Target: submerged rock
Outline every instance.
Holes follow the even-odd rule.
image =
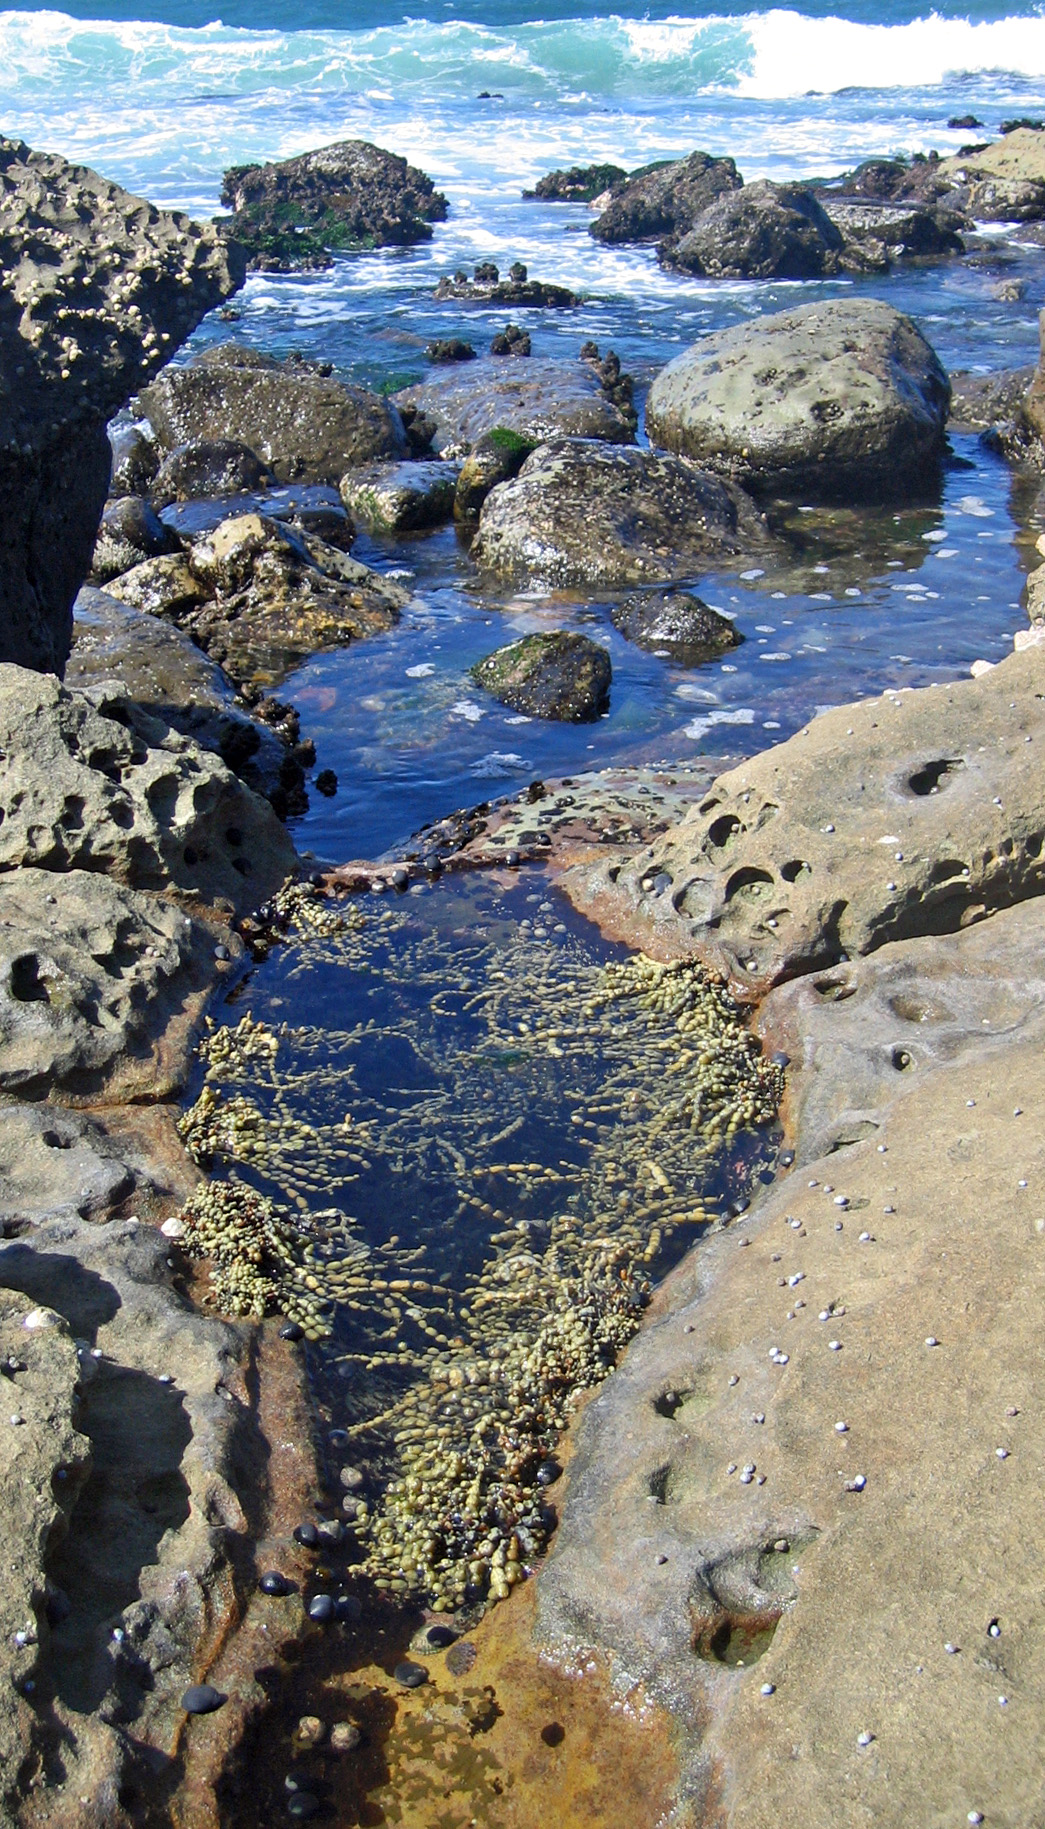
[[[835,275],[842,265],[843,237],[811,191],[762,181],[725,194],[701,214],[683,237],[664,243],[659,253],[664,264],[709,277],[805,279]]]
[[[537,448],[514,480],[502,484],[486,497],[472,554],[479,565],[507,576],[531,576],[558,585],[584,584],[609,588],[679,579],[767,541],[758,515],[742,493],[678,458],[581,439],[559,439]]]
[[[393,407],[379,395],[340,382],[319,367],[290,359],[283,362],[232,343],[211,347],[189,365],[165,371],[141,396],[141,405],[165,454],[193,441],[238,441],[256,453],[280,483],[337,483],[348,468],[378,458],[405,455],[406,440],[401,419]]]
[[[162,212],[88,170],[14,140],[0,140],[0,217],[8,313],[0,340],[0,365],[5,391],[4,435],[0,463],[0,513],[5,535],[0,553],[0,597],[4,605],[0,660],[61,672],[71,640],[73,600],[87,573],[109,481],[111,454],[105,425],[132,394],[157,371],[208,311],[242,284],[244,268],[241,251],[181,215]]]
[[[759,489],[802,490],[826,499],[843,498],[859,488],[898,492],[924,480],[941,459],[949,400],[948,378],[930,345],[911,320],[879,300],[835,299],[758,319],[703,338],[661,371],[650,390],[646,419],[651,441]]]
[[[472,670],[475,681],[492,695],[517,712],[554,721],[591,722],[598,718],[607,704],[611,679],[611,662],[604,647],[581,634],[560,632],[530,634],[484,658]]]
[[[221,200],[233,213],[226,230],[247,249],[252,267],[270,272],[331,265],[331,251],[363,250],[392,245],[408,245],[431,239],[433,223],[443,221],[448,213],[447,201],[426,175],[400,157],[363,140],[348,140],[283,161],[233,167],[224,174]]]
[[[346,508],[373,531],[391,533],[435,527],[453,518],[455,491],[459,471],[455,465],[435,460],[427,462],[379,464],[348,472],[341,480],[340,493]]]
[[[590,233],[600,241],[613,244],[681,237],[717,198],[741,188],[743,181],[732,158],[717,158],[697,150],[684,159],[653,164],[633,173],[626,183],[617,190],[604,211],[590,225]]]
[[[633,595],[611,610],[611,620],[627,639],[646,649],[667,650],[672,659],[686,666],[697,665],[739,645],[744,638],[730,620],[689,592],[649,591]]]
[[[435,449],[471,447],[485,434],[501,428],[536,442],[559,437],[598,439],[620,444],[634,443],[633,422],[608,395],[596,370],[588,361],[571,362],[533,357],[519,364],[487,359],[433,376],[395,395],[395,405],[423,414],[430,423]]]
[[[82,693],[65,690],[55,679],[0,665],[0,791],[5,815],[0,824],[0,872],[31,865],[47,872],[100,872],[136,888],[160,889],[172,885],[202,894],[207,902],[221,897],[240,910],[256,904],[276,889],[295,866],[294,848],[270,805],[249,791],[219,759],[143,711],[118,717],[104,715]]]

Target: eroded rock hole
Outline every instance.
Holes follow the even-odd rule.
[[[733,1667],[748,1666],[758,1662],[770,1647],[782,1613],[775,1611],[770,1613],[721,1614],[707,1624],[694,1641],[694,1651],[698,1657]]]
[[[727,903],[739,898],[750,901],[762,899],[774,886],[774,880],[770,872],[750,866],[735,871],[725,885],[724,898]]]
[[[649,1476],[649,1496],[659,1504],[666,1504],[668,1500],[669,1487],[671,1472],[671,1464],[664,1464]]]
[[[653,1407],[658,1414],[672,1420],[692,1394],[689,1390],[668,1389],[654,1400]]]
[[[946,784],[946,777],[965,766],[962,758],[944,758],[927,762],[908,778],[908,787],[915,796],[925,796],[938,791]]]
[[[707,839],[710,846],[721,849],[728,845],[740,831],[740,821],[734,814],[725,814],[714,820],[708,830]]]
[[[841,1002],[856,994],[856,985],[844,979],[821,978],[815,981],[813,987],[817,994],[826,1001]]]
[[[913,1056],[905,1049],[901,1047],[893,1047],[891,1054],[892,1066],[898,1071],[906,1071],[914,1066]]]
[[[41,961],[35,951],[17,956],[10,965],[10,991],[14,1000],[23,1003],[36,1001],[49,1002],[49,996],[46,981],[41,972]]]
[[[808,861],[797,859],[786,861],[780,868],[780,874],[783,880],[790,884],[795,882],[804,874],[811,874],[812,868]]]

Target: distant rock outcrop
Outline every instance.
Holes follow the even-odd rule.
[[[0,267],[0,387],[3,391],[3,432],[0,449],[0,660],[61,673],[70,648],[73,600],[88,571],[109,482],[111,452],[105,429],[108,420],[167,360],[208,311],[242,284],[246,264],[238,247],[179,214],[165,213],[82,167],[10,140],[0,140]]]
[[[234,213],[222,226],[247,248],[252,267],[275,271],[331,266],[333,250],[363,250],[392,245],[408,245],[432,238],[432,224],[446,219],[448,202],[423,172],[409,165],[405,159],[364,141],[348,140],[279,162],[233,167],[225,173],[221,199]]]

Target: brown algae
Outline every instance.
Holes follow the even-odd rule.
[[[608,946],[546,893],[524,895],[530,877],[502,892],[488,880],[389,901],[337,905],[298,885],[287,939],[241,993],[247,1013],[211,1030],[200,1049],[206,1077],[182,1131],[197,1160],[224,1169],[186,1208],[186,1246],[214,1260],[214,1299],[236,1313],[278,1307],[301,1324],[311,1343],[309,1371],[332,1457],[331,1478],[358,1544],[360,1568],[390,1598],[411,1596],[441,1613],[503,1598],[525,1577],[555,1522],[544,1491],[559,1471],[550,1456],[583,1395],[604,1377],[637,1327],[653,1274],[719,1217],[726,1176],[751,1168],[759,1129],[773,1123],[782,1088],[780,1069],[764,1059],[727,991],[694,962],[661,965]]]

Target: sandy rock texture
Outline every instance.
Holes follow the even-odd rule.
[[[535,442],[564,437],[598,439],[614,444],[634,443],[634,423],[607,392],[596,368],[590,362],[532,358],[519,364],[486,359],[444,370],[394,396],[395,405],[422,418],[430,426],[433,445],[438,450],[468,448],[499,427]]]
[[[684,578],[714,562],[722,563],[771,544],[759,514],[741,491],[680,458],[581,439],[559,439],[540,446],[524,464],[517,477],[496,487],[484,500],[472,555],[480,567],[508,576],[534,576],[559,585],[580,584],[617,588]]]
[[[627,863],[612,882],[597,871],[577,876],[576,897],[662,958],[697,951],[748,993],[921,934],[953,934],[1012,903],[1041,894],[1045,884],[1045,777],[1039,752],[1045,741],[1045,653],[1033,646],[975,678],[918,692],[888,690],[877,699],[832,709],[787,741],[718,778],[703,801],[647,855]]]
[[[703,338],[670,363],[652,382],[645,420],[652,443],[732,476],[749,488],[805,492],[828,499],[851,496],[858,490],[894,491],[930,481],[940,458],[949,403],[948,380],[933,350],[911,320],[883,302],[867,299],[835,299],[764,317]]]
[[[26,1104],[12,1101],[0,1107],[0,1235],[7,1236],[49,1218],[75,1216],[86,1219],[105,1217],[139,1187],[149,1187],[148,1175],[139,1176],[133,1148],[122,1148],[101,1126],[83,1113],[46,1104]]]
[[[112,415],[162,366],[208,311],[242,284],[245,263],[239,248],[178,214],[164,213],[85,168],[6,138],[0,141],[0,246],[9,311],[0,341],[0,373],[5,389],[5,432],[0,459],[0,593],[5,607],[0,633],[0,660],[61,673],[70,647],[73,599],[87,572],[109,481],[111,455],[105,428]]]
[[[407,245],[431,239],[433,223],[445,220],[449,204],[425,174],[395,154],[362,140],[346,140],[287,160],[234,167],[224,173],[221,200],[233,213],[221,226],[247,249],[252,267],[266,271],[288,271],[303,267],[329,267],[332,263],[331,250],[355,250]]]
[[[380,396],[340,382],[326,368],[291,359],[283,362],[236,344],[221,344],[208,349],[187,366],[168,369],[139,398],[163,456],[191,441],[238,441],[255,453],[281,484],[300,482],[336,485],[348,468],[376,459],[406,454],[406,438],[398,411]]]
[[[239,910],[253,906],[280,885],[295,865],[293,846],[272,809],[239,781],[219,759],[141,710],[106,717],[81,693],[67,690],[54,679],[11,666],[0,666],[0,805],[0,873],[25,865],[54,873],[72,870],[102,873],[136,889],[160,889],[169,884],[199,894],[208,902],[220,897]]]
[[[1035,1701],[1043,1668],[1041,1450],[1033,1423],[1045,1394],[1037,1335],[1042,1286],[1042,1011],[1037,920],[1021,908],[994,918],[1009,927],[998,972],[953,1019],[969,1021],[966,1056],[897,1075],[870,1137],[819,1160],[798,1144],[805,1161],[745,1218],[693,1252],[658,1295],[652,1320],[585,1414],[555,1552],[539,1583],[539,1637],[548,1650],[611,1649],[622,1688],[639,1680],[674,1712],[686,1769],[678,1821],[708,1829],[825,1829],[840,1822],[885,1825],[984,1821],[1022,1829],[1041,1809],[1042,1729]],[[850,1055],[834,1024],[854,1026],[849,1003],[822,1002],[807,1033],[807,1047],[831,1047],[835,1073],[845,1074]],[[915,942],[925,966],[960,989],[964,951],[979,935]],[[982,1007],[1001,1040],[983,1043]],[[911,1021],[894,1017],[897,1038],[912,1033]]]

